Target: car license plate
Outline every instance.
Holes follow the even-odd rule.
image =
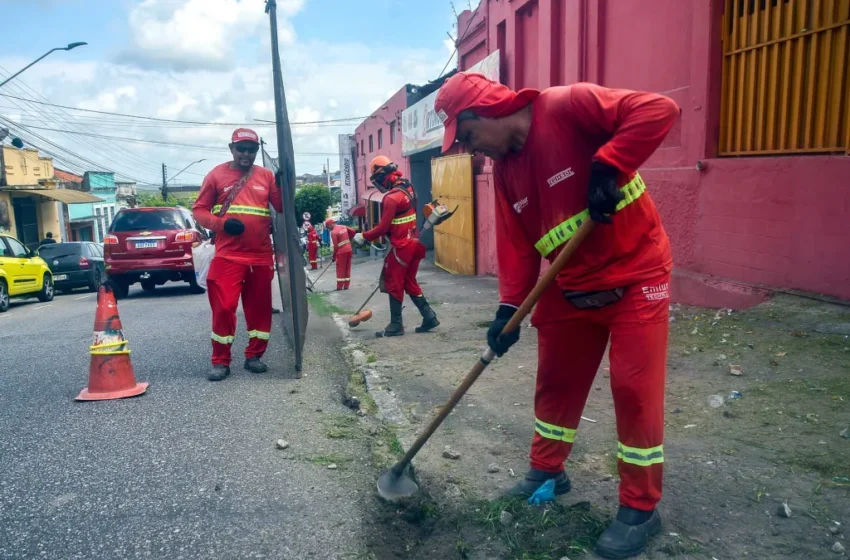
[[[135,247],[136,249],[155,248],[157,247],[157,242],[155,241],[145,241],[141,242],[136,242]]]
[[[54,277],[54,281],[63,281],[68,279],[68,276],[64,274],[60,274],[62,275],[55,275]]]

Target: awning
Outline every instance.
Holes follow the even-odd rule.
[[[355,217],[365,217],[365,213],[366,209],[365,205],[362,204],[358,204],[354,206],[349,210],[349,215]]]
[[[35,190],[17,191],[15,192],[24,193],[35,194],[56,200],[68,204],[101,202],[105,200],[86,192],[67,189],[33,189]]]
[[[383,198],[385,194],[381,192],[376,188],[372,189],[368,189],[364,195],[363,200],[367,202],[380,202]]]

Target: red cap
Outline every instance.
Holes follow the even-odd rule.
[[[480,116],[494,118],[502,117],[515,112],[527,105],[540,93],[536,90],[526,89],[516,92],[497,82],[492,81],[482,74],[459,72],[447,80],[439,90],[434,105],[435,112],[442,122],[445,128],[442,150],[443,154],[450,149],[456,140],[458,115],[465,110],[472,109]]]
[[[251,142],[259,144],[259,138],[256,132],[250,129],[244,128],[238,128],[233,132],[231,141],[232,143],[243,142]]]
[[[332,218],[328,218],[324,223],[325,227],[331,227],[335,224],[335,220]]]

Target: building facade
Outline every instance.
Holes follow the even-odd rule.
[[[641,170],[673,244],[675,264],[674,293],[680,301],[717,306],[740,306],[760,297],[759,286],[795,288],[850,299],[850,260],[847,249],[850,227],[850,57],[836,54],[850,52],[850,5],[810,0],[757,2],[715,0],[482,0],[477,9],[459,15],[458,69],[465,70],[498,50],[500,80],[513,89],[549,87],[587,81],[610,87],[660,92],[677,101],[682,114],[662,146]],[[483,159],[474,162],[477,236],[490,241],[494,213],[490,162]],[[477,243],[477,273],[492,274],[498,270],[494,243]]]
[[[113,172],[87,171],[83,176],[83,190],[88,192],[95,197],[97,201],[86,204],[75,204],[70,206],[69,213],[72,231],[76,233],[75,241],[90,241],[102,243],[108,229],[118,209],[116,198],[116,186]]]

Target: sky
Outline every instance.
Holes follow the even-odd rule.
[[[74,108],[186,121],[250,124],[266,141],[273,156],[277,152],[274,127],[254,120],[274,120],[269,23],[262,0],[0,0],[4,39],[0,55],[0,82],[51,48],[82,40],[89,45],[55,52],[0,89],[0,127],[9,128],[29,144],[55,157],[55,166],[77,172],[95,167],[115,171],[119,179],[155,184],[161,182],[161,164],[166,163],[170,177],[192,163],[174,182],[198,184],[212,167],[229,159],[227,147],[234,125],[211,126],[143,120],[64,109],[32,102],[42,101]],[[301,123],[367,116],[406,83],[421,84],[436,79],[455,48],[447,33],[455,35],[455,12],[470,8],[469,0],[395,0],[278,0],[278,34],[290,122]],[[360,120],[346,122],[293,125],[296,173],[321,173],[328,157],[332,171],[339,169],[338,134],[352,134]],[[144,142],[102,138],[110,136]]]

